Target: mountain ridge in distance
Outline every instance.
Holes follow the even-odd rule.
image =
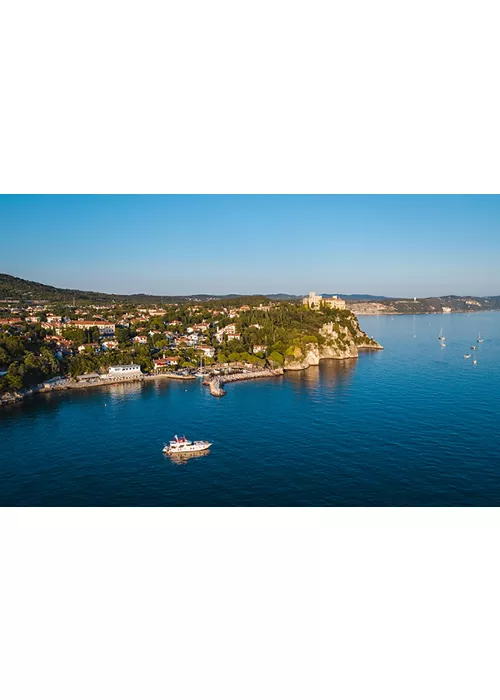
[[[57,287],[13,276],[6,273],[0,273],[0,300],[36,300],[52,302],[64,302],[93,303],[102,302],[106,303],[119,302],[164,303],[180,301],[204,300],[265,299],[277,301],[296,301],[307,295],[291,295],[286,293],[270,294],[240,294],[212,295],[208,294],[174,295],[162,295],[141,293],[127,294],[115,294]],[[500,308],[500,295],[494,296],[444,295],[440,297],[418,298],[417,303],[436,300],[444,301],[453,305],[461,303],[463,308],[464,299],[477,300],[481,302],[487,302],[484,308]],[[335,294],[350,303],[363,302],[376,302],[389,304],[398,300],[413,303],[413,299],[400,297],[388,297],[379,295],[359,294],[342,294]],[[322,296],[333,296],[323,292]]]

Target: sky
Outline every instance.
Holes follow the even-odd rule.
[[[199,294],[316,293],[369,294],[391,296],[500,295],[500,195],[48,195],[4,195],[0,197],[0,272],[56,286],[114,293],[146,293],[162,295]]]

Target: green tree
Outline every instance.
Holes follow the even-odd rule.
[[[12,363],[9,367],[6,377],[9,388],[13,390],[18,390],[23,387],[24,371],[24,366],[20,364],[16,363]]]
[[[277,365],[282,366],[284,362],[284,358],[283,355],[275,351],[268,356],[269,361]]]

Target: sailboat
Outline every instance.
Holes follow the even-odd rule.
[[[205,373],[203,371],[203,354],[200,358],[200,365],[198,370],[195,375],[197,377],[204,377],[205,375]]]
[[[475,366],[477,363],[476,354],[474,350],[474,355],[473,362],[472,362]]]
[[[480,333],[479,331],[477,342],[480,343],[484,342],[482,338],[481,337]]]
[[[444,341],[446,339],[444,335],[443,334],[443,327],[442,329],[441,327],[440,332],[438,339],[441,341]]]

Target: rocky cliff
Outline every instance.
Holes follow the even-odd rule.
[[[379,350],[383,347],[360,329],[358,320],[354,314],[350,314],[348,322],[343,325],[335,322],[325,323],[319,330],[317,342],[308,342],[302,346],[293,346],[287,351],[284,367],[286,371],[302,370],[312,365],[318,365],[321,359],[345,359],[358,357],[358,350]]]

